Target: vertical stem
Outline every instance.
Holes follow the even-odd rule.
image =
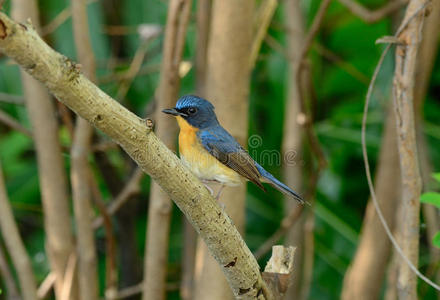
[[[304,24],[304,19],[299,0],[288,0],[285,7],[288,44],[289,72],[289,80],[287,106],[285,113],[284,133],[282,149],[284,158],[290,152],[294,151],[297,165],[289,165],[283,164],[283,172],[285,181],[288,186],[301,187],[302,183],[302,169],[299,162],[303,145],[302,141],[303,137],[301,125],[298,122],[298,117],[303,114],[299,100],[299,90],[298,85],[303,83],[303,80],[298,80],[296,71],[301,63],[301,58],[299,55],[303,47],[305,33]],[[287,293],[287,298],[292,298],[300,295],[304,255],[304,247],[298,247],[295,256],[295,271],[296,275],[292,277],[292,283]],[[303,215],[295,225],[290,228],[286,235],[285,245],[304,245],[304,233],[305,215]],[[288,211],[302,209],[294,201],[286,198],[285,203]],[[304,74],[307,78],[310,74]]]
[[[185,41],[186,29],[189,19],[192,1],[190,0],[172,0],[169,4],[166,28],[160,79],[158,90],[157,92],[158,102],[156,113],[156,134],[165,144],[169,149],[175,149],[175,144],[177,132],[177,126],[175,120],[161,113],[162,109],[174,106],[177,99],[180,86],[179,67],[182,57],[183,49]],[[145,255],[143,297],[144,300],[155,299],[159,300],[165,299],[166,287],[166,278],[168,249],[170,220],[172,207],[170,198],[157,184],[153,182],[151,190],[150,204],[148,214],[147,236],[146,240]]]
[[[75,218],[77,229],[77,237],[78,245],[77,249],[78,259],[78,272],[80,295],[82,300],[94,300],[98,295],[96,247],[95,249],[94,231],[92,226],[93,210],[91,203],[91,190],[89,178],[91,175],[88,157],[93,130],[87,121],[79,117],[75,128],[71,152],[71,171],[72,189]],[[79,61],[82,64],[84,73],[91,81],[95,81],[95,60],[90,42],[86,5],[85,0],[71,0],[74,37],[76,49]]]
[[[26,107],[32,124],[37,156],[38,169],[44,215],[44,223],[46,235],[46,248],[51,266],[56,275],[55,292],[57,297],[61,296],[66,267],[69,256],[74,249],[71,228],[66,176],[58,136],[58,127],[53,103],[45,87],[22,70],[21,73],[26,101]],[[18,21],[23,23],[30,18],[37,31],[39,30],[39,23],[37,3],[35,0],[13,0],[12,16]]]
[[[22,295],[24,300],[37,300],[37,291],[36,282],[33,273],[30,259],[27,253],[19,232],[18,226],[15,222],[11,206],[9,202],[3,175],[1,163],[0,164],[0,229],[7,249],[11,257],[12,261],[17,273],[20,284]]]
[[[418,161],[418,156],[416,140],[414,114],[414,90],[417,58],[417,54],[421,38],[423,24],[424,14],[420,13],[411,20],[408,25],[399,36],[399,40],[403,43],[396,46],[396,58],[395,75],[393,85],[394,106],[396,121],[397,137],[401,170],[402,190],[402,202],[401,200],[403,219],[400,230],[401,232],[402,248],[403,252],[416,267],[418,263],[419,241],[419,217],[421,185],[421,180]],[[402,260],[399,267],[398,284],[398,291],[399,299],[417,299],[417,278],[415,273],[411,270],[406,262]],[[409,3],[403,23],[410,18],[419,7],[424,4],[424,0],[413,0]]]
[[[89,124],[84,119],[78,119],[71,151],[71,176],[74,212],[77,231],[78,272],[79,286],[81,299],[95,299],[98,291],[96,267],[96,253],[93,228],[92,227],[93,209],[91,203],[91,196],[90,187],[88,183],[89,173],[89,167],[87,159],[92,131]]]

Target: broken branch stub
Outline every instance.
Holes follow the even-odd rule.
[[[293,272],[294,255],[297,248],[292,246],[286,247],[277,245],[272,247],[272,255],[270,259],[266,265],[265,270],[262,274],[263,279],[266,283],[273,294],[275,300],[279,300],[283,299],[285,294],[287,290],[290,285]]]

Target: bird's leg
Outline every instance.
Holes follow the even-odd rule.
[[[214,193],[213,189],[206,184],[204,184],[207,190],[210,192],[211,196],[215,195],[214,194]]]
[[[222,184],[215,198],[217,201],[219,200],[221,193],[225,186],[225,184]]]
[[[210,182],[206,180],[202,180],[202,182],[208,191],[210,192],[211,196],[215,195],[214,194],[214,193],[213,189],[208,185],[209,183]]]

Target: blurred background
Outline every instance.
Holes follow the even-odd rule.
[[[370,201],[361,148],[361,124],[366,93],[374,70],[385,45],[374,43],[381,37],[394,34],[405,13],[406,1],[363,0],[359,2],[348,0],[213,1],[107,0],[71,1],[61,0],[11,1],[3,2],[3,11],[17,20],[31,18],[45,41],[57,51],[82,65],[82,69],[101,89],[139,116],[154,119],[158,136],[178,153],[175,119],[155,113],[172,106],[180,95],[197,94],[212,101],[221,122],[264,167],[306,197],[311,206],[300,207],[269,186],[264,193],[254,185],[226,191],[222,198],[249,246],[263,268],[270,255],[270,246],[278,242],[297,246],[293,284],[288,299],[396,299],[399,257],[391,247]],[[0,158],[7,195],[32,268],[34,285],[38,287],[38,296],[47,299],[149,299],[233,299],[215,262],[210,265],[209,257],[180,212],[120,148],[100,132],[81,127],[73,112],[46,94],[47,111],[35,98],[39,97],[13,60],[0,56]],[[394,67],[394,51],[389,51],[380,70],[369,107],[366,136],[367,148],[379,202],[394,233],[399,236],[400,215],[400,174],[391,96]],[[440,62],[438,53],[440,4],[434,0],[430,17],[426,20],[417,68],[415,107],[420,162],[424,192],[436,192],[440,185],[430,174],[440,171]],[[432,242],[440,222],[435,206],[427,205],[420,208],[419,269],[431,279],[439,278],[439,250]],[[0,236],[0,299],[32,299],[20,292],[19,277],[3,232]],[[439,293],[420,281],[416,290],[419,299],[436,299]],[[74,33],[74,22],[88,30],[92,51]],[[72,2],[87,9],[88,24],[80,17],[72,18]],[[60,158],[57,171],[47,159],[49,143]],[[86,132],[85,153],[81,152],[80,132]],[[84,160],[77,161],[73,155],[76,144]],[[79,240],[88,234],[93,243],[86,246]],[[75,264],[88,263],[91,269],[75,268]],[[69,277],[72,288],[62,294]],[[54,121],[45,127],[41,121],[50,118]],[[83,260],[85,246],[92,253]],[[50,130],[55,140],[44,140]],[[81,283],[81,276],[92,285]]]

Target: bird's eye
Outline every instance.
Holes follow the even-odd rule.
[[[191,114],[193,114],[197,112],[197,108],[191,107],[188,109],[188,113]]]

